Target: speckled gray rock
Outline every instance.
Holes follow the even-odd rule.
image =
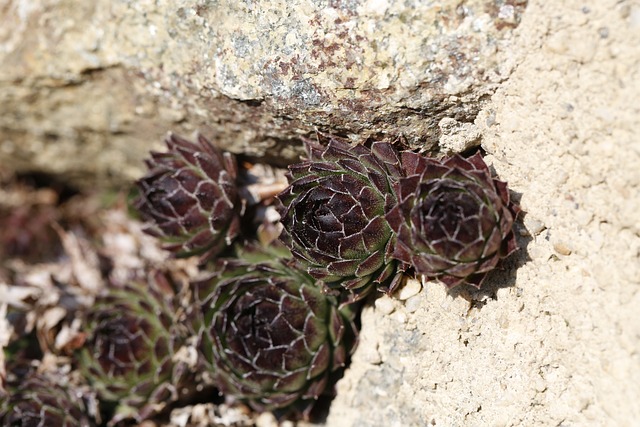
[[[151,146],[158,146],[165,131],[191,132],[198,129],[224,147],[281,164],[294,160],[300,152],[298,138],[317,129],[345,135],[353,139],[403,135],[411,146],[434,150],[442,132],[441,119],[455,120],[466,135],[459,138],[446,134],[445,146],[464,144],[475,131],[463,125],[472,123],[481,105],[513,68],[508,51],[511,30],[517,26],[527,0],[452,0],[427,2],[411,0],[368,0],[156,1],[6,0],[0,12],[0,163],[19,169],[41,170],[63,174],[78,181],[88,178],[110,178],[115,183],[140,175],[142,158]]]

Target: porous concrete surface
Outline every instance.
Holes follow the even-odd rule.
[[[163,135],[170,130],[189,134],[197,129],[223,147],[281,165],[296,160],[301,153],[299,138],[319,130],[361,141],[371,136],[395,138],[402,134],[411,146],[435,150],[445,120],[446,130],[470,126],[482,106],[515,65],[508,54],[511,37],[527,4],[526,0],[443,0],[439,1],[393,0],[340,1],[318,0],[205,1],[51,0],[4,0],[0,12],[0,161],[18,170],[40,169],[88,186],[119,183],[141,175],[142,159],[150,147],[158,148]]]
[[[567,0],[558,2],[531,1],[516,34],[512,51],[518,65],[476,120],[488,160],[501,178],[507,181],[525,212],[518,227],[521,250],[487,280],[486,289],[471,295],[475,301],[470,305],[463,292],[448,295],[439,283],[427,283],[420,294],[403,301],[384,298],[363,312],[361,341],[353,363],[339,387],[327,426],[637,426],[640,419],[640,130],[640,3],[636,1],[590,1]]]
[[[480,111],[473,121],[449,122],[455,115],[445,114],[433,123],[443,152],[466,146],[468,141],[479,140],[493,169],[509,186],[525,211],[517,225],[520,251],[488,278],[482,291],[459,290],[450,294],[438,283],[426,282],[419,293],[405,291],[402,300],[384,297],[363,311],[360,344],[339,387],[326,426],[636,426],[640,416],[640,146],[640,3],[636,0],[565,0],[558,2],[531,0],[522,14],[520,26],[507,32],[494,58],[511,73],[495,81],[496,93],[475,104]],[[55,167],[88,173],[81,159],[92,157],[96,174],[134,175],[140,172],[134,161],[166,131],[157,123],[172,117],[175,125],[189,131],[207,123],[209,132],[239,149],[264,153],[312,123],[313,111],[261,121],[266,115],[259,115],[254,128],[269,127],[263,134],[242,130],[249,114],[235,123],[225,112],[172,95],[195,88],[237,108],[278,108],[273,96],[259,102],[237,101],[253,87],[260,98],[264,85],[248,83],[236,92],[220,92],[221,73],[211,73],[212,83],[191,85],[192,80],[175,78],[177,62],[169,61],[148,74],[137,75],[121,62],[152,70],[152,53],[162,57],[153,43],[139,47],[140,33],[172,28],[176,31],[167,39],[174,53],[190,57],[189,47],[178,49],[185,33],[204,25],[192,12],[190,20],[141,13],[137,25],[133,14],[123,13],[133,27],[117,36],[120,44],[127,40],[146,54],[121,60],[120,52],[112,50],[113,68],[106,61],[67,71],[63,65],[74,61],[53,49],[49,68],[41,73],[59,77],[42,80],[44,95],[36,95],[15,75],[10,85],[4,74],[0,84],[2,160],[33,162],[45,168],[47,158],[67,157]],[[119,21],[117,11],[167,2],[115,2],[108,7],[101,2],[83,2],[96,39]],[[46,48],[19,53],[26,77],[29,65],[64,40],[52,39]],[[33,116],[27,105],[7,119],[7,101],[36,102],[39,116]],[[6,32],[1,33],[3,62],[7,60],[6,45],[27,36]],[[0,6],[0,13],[30,14],[25,2],[8,2],[20,8]],[[38,23],[80,41],[87,36],[62,31],[63,26],[44,20]],[[93,97],[92,85],[112,88],[114,99]],[[377,0],[366,2],[315,2],[348,5],[412,3]],[[94,8],[107,8],[112,19],[94,22]],[[85,145],[65,145],[84,130],[98,139],[77,139]],[[61,132],[30,138],[57,122]],[[77,86],[64,79],[73,75],[92,76]],[[80,104],[87,117],[68,107],[67,96]],[[70,1],[28,3],[33,5],[70,5]],[[425,117],[435,112],[424,108],[410,117]],[[22,147],[31,139],[39,141],[38,149]],[[155,78],[155,93],[153,101],[146,97]],[[122,108],[137,113],[120,120]],[[105,108],[113,113],[108,121],[99,111]],[[86,57],[79,48],[68,55]],[[198,56],[214,65],[216,57]],[[260,136],[270,143],[252,145]],[[101,52],[103,44],[96,42],[93,52]],[[93,132],[113,125],[113,132]],[[223,117],[215,124],[210,111]],[[175,1],[175,7],[198,3]],[[124,79],[132,79],[129,86],[118,85]],[[208,31],[222,31],[212,22]]]

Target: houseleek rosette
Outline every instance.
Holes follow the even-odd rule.
[[[200,332],[200,348],[211,369],[216,386],[228,397],[245,402],[258,411],[271,410],[292,411],[308,417],[318,397],[331,395],[333,377],[340,374],[353,347],[355,332],[352,307],[340,308],[336,299],[323,293],[309,275],[291,266],[287,251],[279,253],[254,248],[242,254],[240,259],[222,260],[219,270],[207,278],[194,283],[194,292],[200,302],[202,321]]]
[[[86,318],[87,341],[77,356],[80,370],[103,402],[110,402],[117,406],[115,419],[131,417],[139,421],[144,419],[166,404],[176,399],[187,369],[173,358],[185,339],[186,332],[178,322],[173,292],[166,277],[159,272],[145,281],[132,281],[122,286],[111,285],[105,294],[98,297]]]
[[[392,183],[400,178],[399,157],[390,144],[379,142],[373,144],[370,149],[363,146],[352,146],[343,140],[332,137],[326,147],[315,141],[306,141],[308,160],[289,166],[289,187],[277,196],[281,202],[280,211],[284,228],[281,239],[290,249],[302,267],[312,276],[332,288],[344,288],[350,291],[352,299],[359,299],[375,287],[385,290],[393,290],[400,281],[399,262],[392,258],[394,244],[393,233],[384,214],[397,203]]]
[[[488,272],[494,268],[500,260],[516,250],[516,243],[512,225],[520,209],[510,199],[506,183],[493,178],[488,167],[479,153],[466,159],[458,155],[440,161],[409,152],[403,152],[401,158],[405,176],[397,185],[399,204],[388,213],[387,219],[397,235],[394,257],[412,265],[418,273],[433,279],[438,279],[450,287],[465,283],[479,287]]]
[[[65,387],[54,382],[42,374],[31,373],[25,378],[15,388],[11,387],[9,395],[4,398],[0,397],[0,425],[5,426],[23,427],[42,426],[71,427],[89,427],[91,423],[87,415],[82,400],[76,396]]]
[[[152,152],[147,164],[149,172],[137,182],[140,193],[135,205],[148,225],[146,231],[160,239],[164,248],[175,253],[180,257],[200,255],[203,260],[213,257],[226,248],[239,233],[241,204],[236,183],[237,177],[237,166],[234,157],[229,153],[223,153],[200,135],[195,143],[186,140],[174,134],[169,134],[166,139],[168,152]]]

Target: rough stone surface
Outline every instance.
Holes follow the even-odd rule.
[[[35,169],[64,174],[78,182],[86,178],[109,178],[114,183],[140,175],[142,157],[169,130],[185,132],[200,131],[226,148],[282,164],[296,160],[300,152],[299,137],[319,130],[342,134],[360,142],[370,136],[405,137],[412,147],[435,150],[441,131],[439,123],[443,117],[469,124],[514,65],[505,53],[526,6],[526,0],[455,0],[433,1],[366,0],[360,1],[314,0],[211,1],[39,0],[30,1],[5,0],[0,10],[0,161],[17,169]]]

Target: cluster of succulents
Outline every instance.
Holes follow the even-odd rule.
[[[318,396],[328,392],[333,373],[344,367],[355,344],[358,302],[376,290],[392,294],[410,273],[441,281],[450,288],[465,283],[479,288],[487,273],[516,249],[513,225],[519,210],[510,199],[506,184],[494,178],[479,153],[466,159],[459,155],[439,160],[408,151],[400,152],[387,141],[355,146],[340,138],[321,135],[315,140],[305,140],[307,158],[289,167],[288,184],[275,199],[283,230],[279,240],[289,251],[277,246],[266,248],[249,243],[237,225],[247,203],[239,189],[244,180],[230,155],[220,153],[200,136],[196,145],[171,135],[167,138],[169,153],[153,154],[149,174],[138,182],[142,192],[138,206],[144,218],[153,220],[152,229],[177,256],[204,252],[208,261],[223,252],[222,241],[229,247],[233,239],[241,237],[250,250],[232,250],[217,262],[207,277],[193,284],[197,313],[192,323],[202,355],[219,391],[233,400],[243,401],[259,411],[293,408],[299,413],[308,414]]]
[[[400,285],[400,278],[409,271],[443,282],[450,288],[462,284],[468,284],[479,288],[487,273],[497,265],[498,261],[517,250],[512,226],[520,210],[510,199],[506,184],[492,177],[491,172],[479,153],[467,158],[458,155],[440,160],[409,151],[398,152],[390,143],[374,142],[371,147],[353,146],[335,137],[329,137],[325,145],[312,141],[306,141],[308,160],[290,167],[290,186],[280,194],[283,231],[282,240],[291,250],[299,265],[330,288],[342,288],[352,300],[358,300],[374,288],[391,294]]]
[[[289,167],[288,182],[277,195],[261,201],[248,198],[248,171],[238,167],[235,157],[218,149],[200,135],[195,143],[172,134],[166,138],[167,153],[152,152],[147,174],[137,182],[140,194],[135,204],[146,224],[146,230],[176,257],[198,257],[200,274],[179,290],[168,274],[154,272],[124,284],[112,283],[86,315],[85,342],[73,355],[77,367],[101,402],[100,415],[113,424],[129,419],[139,422],[167,410],[190,393],[212,393],[211,400],[219,398],[248,405],[256,411],[271,411],[280,416],[310,418],[321,400],[333,398],[335,382],[341,377],[357,344],[359,310],[367,298],[381,292],[393,295],[407,276],[422,275],[451,287],[466,284],[479,288],[489,271],[516,249],[513,224],[520,210],[510,199],[506,184],[494,178],[480,154],[437,159],[398,149],[388,141],[356,146],[341,138],[320,135],[314,140],[305,140],[306,159]],[[63,420],[76,409],[60,412],[56,408],[74,408],[63,391],[54,388],[29,404],[22,402],[23,389],[0,406],[0,421],[10,411],[28,414],[34,404],[47,416],[40,421]],[[278,241],[264,243],[251,228],[253,209],[246,208],[258,202],[277,210],[283,230]],[[180,358],[187,348],[197,349],[197,362],[190,365]],[[62,422],[55,425],[86,425]]]

